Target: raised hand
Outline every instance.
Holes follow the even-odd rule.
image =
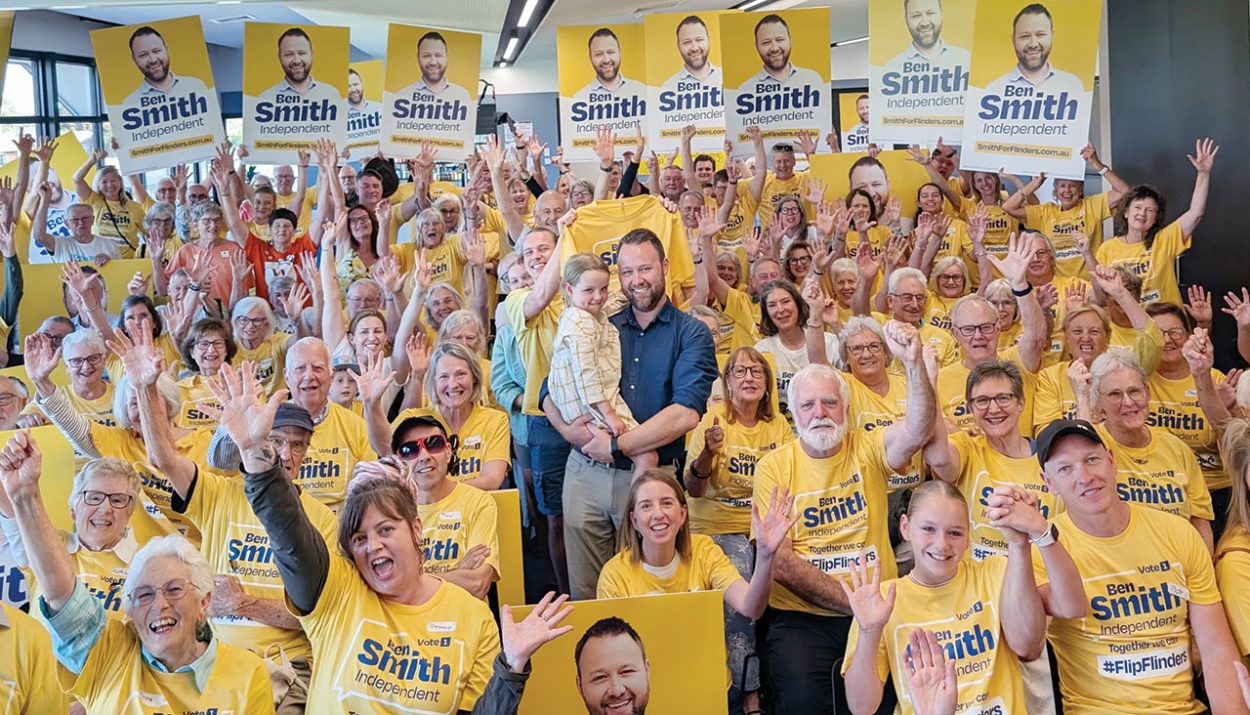
[[[773,556],[788,537],[791,530],[798,520],[798,513],[792,513],[795,500],[788,489],[782,489],[779,494],[778,487],[774,486],[771,493],[767,516],[761,517],[758,503],[752,503],[752,531],[755,535],[757,547],[767,556]]]
[[[511,670],[516,673],[523,672],[529,660],[537,650],[547,643],[571,631],[573,627],[559,625],[572,611],[574,607],[565,605],[569,598],[567,594],[556,597],[554,592],[548,592],[523,621],[514,622],[511,606],[505,604],[501,608],[501,638],[503,654]]]
[[[477,229],[471,222],[463,234],[462,242],[464,251],[467,262],[472,266],[484,268],[486,264],[486,254],[485,239]]]
[[[1064,292],[1064,298],[1066,310],[1071,311],[1084,305],[1089,299],[1089,291],[1088,284],[1081,282],[1074,282],[1066,286]]]
[[[1037,301],[1044,312],[1051,312],[1054,307],[1058,304],[1058,291],[1051,282],[1042,286],[1037,287],[1035,291]]]
[[[103,289],[101,283],[102,279],[96,274],[86,274],[76,262],[71,261],[64,264],[60,272],[61,281],[77,293],[84,303],[89,305],[102,303]]]
[[[375,207],[375,215],[380,229],[385,230],[390,226],[393,210],[393,206],[390,201],[383,199],[378,201]]]
[[[873,631],[882,631],[888,622],[894,606],[896,597],[896,585],[891,583],[884,598],[881,593],[880,584],[881,579],[880,570],[875,564],[871,567],[866,565],[866,556],[862,554],[851,567],[847,575],[838,577],[838,583],[846,596],[856,622],[861,629]],[[849,586],[847,582],[848,576],[850,581]]]
[[[42,454],[28,431],[23,430],[14,434],[0,453],[0,481],[8,498],[12,501],[24,497],[33,497],[39,495],[39,481],[42,469]]]
[[[411,367],[412,374],[416,376],[424,376],[428,370],[432,351],[428,338],[423,330],[416,330],[406,341],[404,348]]]
[[[809,272],[802,282],[800,293],[802,297],[809,307],[809,320],[816,319],[823,312],[826,302],[820,280],[813,272]]]
[[[968,220],[968,230],[971,241],[975,249],[979,252],[984,250],[983,242],[988,226],[988,208],[983,204],[979,204]]]
[[[395,383],[395,376],[389,365],[389,360],[381,350],[372,355],[357,350],[361,371],[359,375],[352,375],[359,390],[359,397],[363,404],[370,405],[375,404],[382,399],[389,387]]]
[[[889,199],[884,210],[881,215],[879,223],[886,226],[895,227],[900,225],[901,215],[901,199],[896,196]]]
[[[760,256],[761,246],[761,230],[759,226],[754,226],[744,232],[742,240],[743,242],[743,249],[749,259],[753,261]],[[1250,314],[1250,308],[1247,313]],[[1246,300],[1250,301],[1250,297]]]
[[[895,320],[889,320],[883,328],[886,343],[892,353],[903,362],[909,364],[916,364],[922,357],[921,351],[923,343],[917,330],[914,326]]]
[[[48,379],[60,361],[61,355],[61,349],[52,347],[51,339],[42,333],[35,332],[27,335],[24,341],[24,357],[25,369],[30,380],[37,386]]]
[[[127,285],[128,295],[146,295],[151,283],[151,275],[144,275],[142,272],[136,271]]]
[[[826,186],[824,182],[814,178],[808,182],[808,189],[806,197],[806,201],[813,206],[817,206],[823,202],[826,194]]]
[[[726,227],[725,222],[719,221],[716,212],[706,205],[701,208],[698,223],[698,234],[701,239],[712,239]]]
[[[1186,311],[1195,322],[1200,325],[1209,326],[1213,318],[1213,310],[1210,292],[1205,290],[1201,285],[1194,284],[1188,287],[1187,294],[1188,301],[1184,307]]]
[[[601,168],[606,167],[613,163],[615,159],[615,146],[616,138],[611,128],[605,125],[600,125],[596,130],[596,136],[594,146],[594,153],[599,158]]]
[[[1181,348],[1182,357],[1186,360],[1192,375],[1207,373],[1213,368],[1213,351],[1208,332],[1205,328],[1197,327]]]
[[[1030,258],[1030,239],[1018,236],[1014,232],[1009,235],[1009,245],[1007,254],[1001,259],[991,254],[985,256],[991,263],[1011,284],[1014,289],[1023,290],[1027,283],[1027,269]]]
[[[905,660],[907,692],[916,715],[955,715],[958,696],[958,684],[954,660],[946,659],[944,651],[933,632],[917,628],[910,633],[908,656]]]
[[[892,235],[887,241],[883,254],[885,264],[890,270],[903,264],[906,259],[909,243],[907,237],[903,235]],[[871,251],[871,247],[865,239],[860,245],[860,249]]]
[[[35,156],[42,162],[46,164],[50,162],[58,146],[56,141],[50,139],[44,141],[36,151]]]
[[[1228,371],[1225,381],[1216,384],[1216,393],[1220,401],[1230,413],[1234,411],[1237,405],[1238,386],[1240,379],[1244,373],[1242,369],[1235,368]]]
[[[719,423],[719,418],[715,417],[712,425],[704,430],[705,450],[712,454],[718,455],[723,453],[725,438],[724,430]]]
[[[1094,270],[1092,276],[1103,293],[1110,298],[1114,299],[1128,293],[1123,281],[1123,277],[1117,268],[1106,265],[1097,265]]]
[[[503,165],[505,156],[505,149],[493,134],[487,137],[487,145],[483,155],[484,160],[492,173],[500,171]]]
[[[1250,290],[1242,286],[1240,296],[1229,290],[1224,299],[1226,307],[1221,309],[1222,312],[1231,316],[1235,319],[1238,328],[1250,328]]]
[[[855,258],[860,280],[871,282],[875,280],[882,267],[882,261],[880,256],[875,256],[869,244],[865,242],[860,244],[856,253]]]
[[[932,160],[932,154],[924,150],[918,145],[913,144],[906,149],[909,159],[923,166],[930,164]]]
[[[207,402],[198,404],[198,408],[217,421],[236,444],[241,452],[263,445],[268,439],[278,407],[288,396],[288,389],[277,390],[267,402],[260,400],[263,390],[256,378],[253,364],[249,361],[244,361],[238,370],[226,364],[221,367],[216,378],[206,381],[220,407]]]
[[[997,486],[987,498],[987,513],[991,526],[1000,529],[1009,542],[1019,545],[1026,544],[1035,535],[1040,536],[1048,527],[1048,523],[1038,510],[1036,496],[1032,493],[1014,484]]]
[[[107,346],[120,360],[128,378],[137,387],[147,387],[155,384],[165,367],[163,355],[154,347],[151,324],[147,318],[141,318],[136,330],[132,331],[135,335],[128,335],[120,330],[114,332],[114,340],[107,341]]]
[[[378,282],[387,294],[396,294],[403,286],[404,275],[399,265],[398,260],[393,254],[389,254],[376,262],[372,270],[374,280]]]
[[[795,149],[809,156],[817,152],[817,140],[815,134],[809,131],[800,131],[796,136]]]
[[[1212,170],[1215,158],[1219,150],[1219,146],[1214,143],[1210,138],[1195,141],[1195,154],[1186,156],[1190,162],[1198,173],[1208,173]]]
[[[852,227],[852,218],[847,205],[843,198],[838,198],[834,204],[834,212],[833,221],[834,235],[844,238],[848,234]]]
[[[310,294],[308,288],[302,283],[296,282],[286,297],[282,300],[282,304],[287,316],[293,320],[297,320],[304,307],[308,302],[310,298]]]

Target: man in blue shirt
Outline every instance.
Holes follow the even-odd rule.
[[[632,479],[632,462],[623,455],[657,450],[661,468],[679,475],[685,435],[699,424],[718,370],[713,339],[706,325],[678,310],[666,297],[668,263],[658,237],[648,229],[634,229],[621,239],[618,256],[618,277],[630,305],[610,319],[620,334],[622,374],[619,391],[640,425],[617,438],[591,424],[569,425],[547,395],[542,405],[548,418],[575,449],[567,460],[563,492],[565,546],[573,600],[594,599],[600,570],[616,551],[616,529],[626,518],[627,497]]]

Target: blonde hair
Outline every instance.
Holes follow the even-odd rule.
[[[1233,419],[1226,425],[1221,443],[1221,449],[1227,470],[1232,479],[1230,501],[1228,506],[1226,534],[1236,529],[1250,530],[1250,488],[1246,481],[1246,473],[1250,465],[1250,420],[1242,419]]]
[[[483,373],[478,358],[463,345],[456,342],[442,342],[437,345],[432,352],[424,383],[425,394],[430,404],[437,407],[439,403],[436,390],[438,361],[446,357],[452,357],[462,360],[468,365],[474,384],[471,396],[471,404],[476,405],[480,402],[483,388]]]
[[[564,263],[562,271],[562,284],[571,287],[575,287],[585,273],[595,271],[602,272],[610,276],[610,271],[606,264],[597,256],[589,253],[578,253],[569,257]]]
[[[962,258],[955,256],[945,256],[937,261],[931,271],[929,282],[929,286],[932,291],[939,294],[938,287],[938,275],[953,265],[958,267],[963,278],[963,284],[962,291],[966,296],[970,288],[970,276],[967,267]]]
[[[646,470],[633,480],[628,494],[626,512],[621,526],[618,530],[618,552],[628,553],[628,558],[635,563],[640,561],[642,550],[642,538],[640,533],[634,528],[629,518],[635,508],[638,492],[645,483],[658,482],[670,487],[687,516],[678,531],[676,538],[676,548],[680,558],[688,563],[691,557],[691,540],[689,532],[688,505],[685,491],[673,476],[665,471],[655,468]]]

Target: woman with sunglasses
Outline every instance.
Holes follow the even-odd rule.
[[[424,569],[425,553],[435,554],[445,542],[426,531],[410,487],[385,479],[363,481],[350,490],[339,514],[337,555],[318,533],[300,505],[298,491],[287,478],[268,439],[280,400],[277,396],[262,404],[251,381],[229,378],[224,386],[220,424],[241,451],[246,493],[257,518],[269,534],[273,557],[283,581],[289,610],[298,617],[313,647],[310,703],[336,703],[336,709],[372,711],[380,700],[413,712],[436,700],[443,711],[515,712],[528,675],[529,657],[543,644],[572,629],[559,624],[572,609],[563,607],[566,597],[546,596],[520,624],[513,622],[509,605],[501,607],[502,635],[485,603],[444,578],[431,577]],[[395,445],[411,481],[430,485],[444,479],[452,456],[443,427],[435,420],[417,418],[400,427]],[[445,677],[396,692],[384,664],[418,653],[426,664],[438,659],[446,670]],[[447,631],[447,623],[456,623],[454,634]]]
[[[215,709],[245,713],[274,713],[274,701],[268,671],[259,657],[220,642],[206,622],[214,584],[212,569],[191,543],[179,534],[153,538],[133,555],[119,592],[112,595],[120,600],[128,622],[107,618],[105,603],[76,578],[74,564],[49,519],[40,492],[42,455],[28,432],[15,433],[0,455],[0,481],[11,505],[33,571],[43,593],[34,605],[52,633],[54,654],[62,667],[58,681],[93,714],[136,712],[145,709],[133,701],[138,693],[174,712],[204,712]],[[44,687],[54,689],[57,683],[44,683]]]
[[[690,435],[683,483],[689,495],[689,529],[695,534],[708,537],[724,552],[743,580],[752,580],[756,562],[755,549],[749,541],[752,515],[751,501],[755,466],[764,455],[794,438],[788,422],[775,408],[773,397],[774,382],[772,371],[763,355],[750,346],[733,350],[726,362],[720,378],[723,401],[708,409],[697,428]],[[745,668],[747,656],[755,651],[755,628],[753,619],[726,605],[725,613],[732,682],[743,691],[749,706],[753,700],[758,707],[759,670]]]
[[[1099,356],[1087,369],[1082,363],[1074,361],[1068,374],[1076,400],[1075,417],[1093,423],[1104,443],[1114,456],[1117,466],[1117,491],[1125,501],[1135,502],[1185,518],[1197,529],[1209,551],[1214,551],[1214,538],[1210,523],[1214,516],[1211,497],[1196,456],[1186,444],[1163,428],[1148,425],[1150,394],[1145,371],[1131,354],[1124,351],[1109,351]]]

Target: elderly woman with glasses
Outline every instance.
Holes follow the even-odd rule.
[[[1087,369],[1082,362],[1073,361],[1068,373],[1076,400],[1076,418],[1092,422],[1100,419],[1095,428],[1114,457],[1117,465],[1117,491],[1125,501],[1135,502],[1185,518],[1197,529],[1209,551],[1214,551],[1214,539],[1210,521],[1214,518],[1211,497],[1196,456],[1184,442],[1163,428],[1149,425],[1150,409],[1150,393],[1145,372],[1132,354],[1126,351],[1114,350],[1101,354]]]
[[[47,516],[39,485],[43,457],[27,432],[14,435],[0,454],[0,477],[34,573],[42,592],[36,606],[52,635],[54,654],[61,665],[60,684],[83,703],[89,713],[117,713],[135,707],[136,692],[174,712],[205,712],[212,708],[262,714],[274,712],[273,692],[266,667],[257,656],[219,642],[207,622],[213,587],[213,570],[192,544],[179,534],[153,538],[134,554],[117,596],[128,621],[107,618],[105,602],[91,593],[89,586],[76,579],[74,563]]]
[[[65,337],[59,351],[70,379],[70,389],[65,393],[70,402],[79,413],[100,424],[109,425],[115,424],[113,413],[114,386],[104,379],[105,359],[108,351],[101,336],[95,330],[80,330]],[[47,354],[41,353],[26,358],[26,371],[32,384],[46,384],[57,365],[57,354],[53,353],[50,359],[43,359]],[[18,423],[20,427],[29,427],[48,423],[37,403],[31,403],[24,408]]]
[[[232,362],[239,350],[226,322],[213,318],[206,318],[193,324],[182,344],[182,360],[188,374],[177,383],[183,395],[182,406],[175,418],[175,424],[188,428],[215,428],[216,421],[200,408],[201,404],[214,404],[213,394],[207,384],[208,379],[217,374],[221,366]]]
[[[267,396],[286,386],[283,378],[286,350],[293,338],[292,334],[276,331],[277,318],[267,301],[251,295],[239,301],[233,308],[231,319],[234,329],[236,348],[235,358],[231,363],[246,361],[252,363],[256,369],[256,377],[263,383]]]

